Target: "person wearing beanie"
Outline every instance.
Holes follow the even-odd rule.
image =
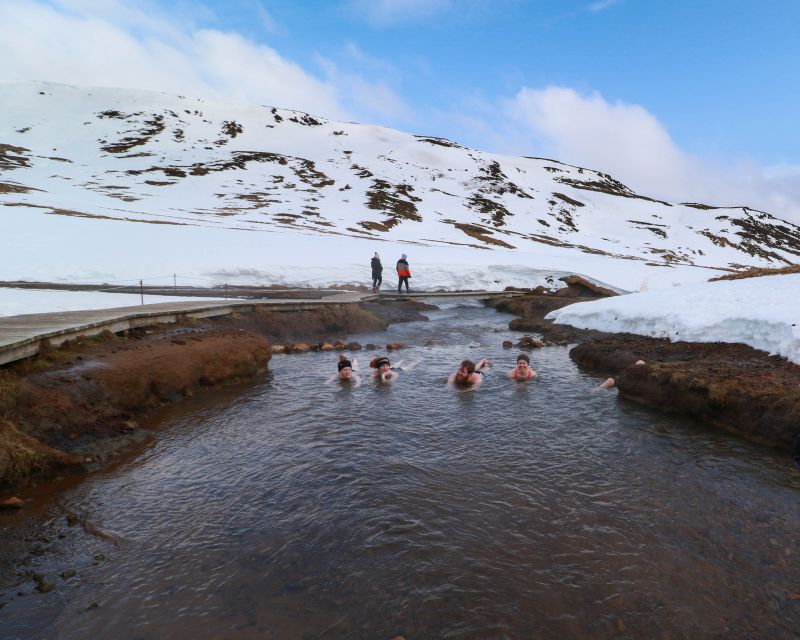
[[[409,287],[408,280],[411,276],[409,265],[407,259],[407,255],[403,253],[396,266],[396,270],[399,278],[398,285],[398,293],[401,293],[402,286],[405,282],[406,293],[409,293]]]
[[[379,378],[381,382],[389,382],[397,377],[399,375],[393,370],[392,370],[389,358],[385,356],[375,356],[370,362],[370,366],[373,370],[372,377]]]
[[[483,383],[484,369],[488,368],[489,362],[487,358],[483,358],[476,364],[470,360],[463,360],[460,365],[458,370],[448,378],[448,385],[467,388],[472,387],[476,387]]]
[[[361,382],[358,376],[355,372],[356,360],[351,361],[344,355],[339,355],[339,360],[337,364],[337,372],[336,379],[347,382],[353,382],[357,385]]]
[[[382,283],[382,274],[383,268],[379,255],[376,251],[371,260],[372,279],[373,281],[372,287],[373,289],[373,293],[377,293]]]
[[[520,353],[517,358],[517,366],[508,373],[508,378],[520,381],[524,381],[532,379],[536,374],[536,372],[530,368],[530,357],[524,353]]]

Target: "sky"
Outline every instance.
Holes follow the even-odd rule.
[[[172,0],[1,0],[0,5],[0,82],[38,80],[88,86],[115,86],[183,94],[236,103],[268,104],[341,120],[379,124],[414,133],[441,136],[484,151],[551,158],[607,172],[639,193],[675,201],[752,206],[800,224],[800,128],[796,121],[800,84],[796,81],[800,47],[800,1],[689,0],[303,0]]]

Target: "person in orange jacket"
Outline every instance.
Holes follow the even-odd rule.
[[[401,293],[402,284],[405,283],[406,291],[409,294],[409,287],[408,280],[411,276],[406,254],[402,254],[401,258],[397,261],[396,270],[399,278],[398,285],[398,293]]]

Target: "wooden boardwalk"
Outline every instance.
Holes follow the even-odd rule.
[[[43,340],[54,346],[78,337],[96,335],[106,331],[116,333],[131,329],[163,323],[173,323],[182,319],[215,317],[237,312],[252,312],[257,308],[268,308],[275,311],[311,310],[333,305],[346,305],[375,300],[450,298],[463,298],[482,299],[520,295],[514,292],[482,292],[478,292],[389,294],[374,295],[355,292],[342,292],[316,299],[286,299],[228,300],[208,299],[161,303],[104,309],[58,312],[0,317],[0,366],[38,354]]]

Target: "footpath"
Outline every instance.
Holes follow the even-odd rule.
[[[377,294],[345,291],[312,299],[209,299],[161,303],[105,309],[70,311],[0,317],[0,366],[38,354],[44,341],[53,347],[78,337],[89,337],[107,331],[114,333],[164,323],[174,323],[186,319],[197,319],[227,315],[232,313],[253,312],[257,308],[268,308],[274,311],[314,310],[329,306],[349,305],[374,300],[394,300],[402,298],[422,299],[459,297],[464,298],[482,298],[509,297],[520,294],[513,292],[474,292],[438,293],[426,292],[406,294]]]

